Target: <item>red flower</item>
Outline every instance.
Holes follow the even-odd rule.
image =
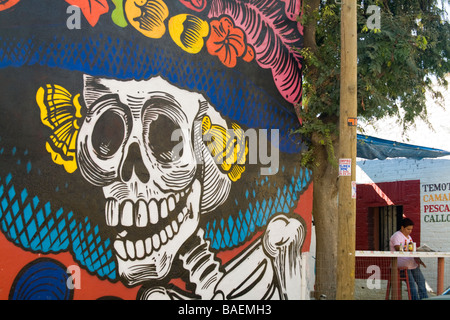
[[[6,10],[7,9],[17,4],[20,0],[2,0],[4,1],[0,1],[0,11]]]
[[[66,2],[72,5],[78,6],[82,11],[87,20],[91,26],[95,26],[97,23],[101,15],[107,13],[109,10],[109,8],[107,0],[66,0]]]
[[[206,7],[207,1],[208,0],[180,0],[180,2],[186,6],[186,7],[195,11],[200,12]]]
[[[243,56],[248,50],[246,45],[244,32],[240,28],[236,27],[233,22],[229,17],[225,16],[218,20],[213,20],[210,22],[211,34],[206,44],[209,53],[218,57],[223,64],[228,67],[235,67],[237,60],[237,58]]]
[[[248,44],[247,43],[246,52],[242,59],[247,62],[248,62],[252,61],[255,57],[255,52],[252,46]]]

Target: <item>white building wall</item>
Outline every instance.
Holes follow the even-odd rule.
[[[420,224],[421,228],[420,232],[421,244],[425,244],[437,251],[443,251],[450,252],[450,158],[446,158],[415,160],[407,159],[366,160],[358,159],[356,175],[358,184],[400,181],[411,180],[420,180],[421,218]],[[436,292],[437,274],[437,263],[436,258],[424,261],[428,267],[422,269],[428,284]],[[450,286],[450,259],[446,259],[446,264],[445,268],[447,275],[445,279],[444,289]],[[412,236],[414,240],[414,230]]]

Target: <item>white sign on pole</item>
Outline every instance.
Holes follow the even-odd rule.
[[[339,176],[351,176],[351,166],[352,160],[350,159],[339,159]]]

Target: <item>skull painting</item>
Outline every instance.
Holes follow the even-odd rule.
[[[301,56],[293,47],[301,47],[302,39],[298,22],[289,15],[297,1],[248,2],[215,0],[193,7],[191,3],[207,1],[114,1],[116,10],[109,12],[107,6],[91,10],[77,10],[78,14],[100,17],[96,26],[82,31],[58,29],[48,21],[59,20],[67,11],[67,4],[51,1],[34,1],[33,8],[18,6],[4,12],[2,19],[1,79],[5,94],[0,99],[3,109],[0,128],[2,167],[0,178],[0,222],[6,239],[27,251],[43,254],[66,254],[85,271],[101,280],[117,282],[140,290],[119,290],[120,295],[141,299],[307,299],[304,260],[311,244],[310,225],[311,175],[299,162],[304,144],[296,134],[289,134],[299,123],[291,104],[301,101]],[[13,35],[8,28],[28,19],[30,11],[40,27],[29,30],[33,24],[24,24]],[[142,32],[157,19],[159,38],[152,32]],[[90,291],[83,283],[83,294]],[[110,295],[108,286],[103,291]]]
[[[205,114],[226,127],[226,122],[209,104],[202,95],[177,88],[160,77],[156,77],[145,81],[122,81],[85,76],[84,96],[88,111],[78,136],[78,159],[79,167],[84,178],[94,185],[102,187],[106,202],[105,212],[106,224],[115,229],[114,247],[121,279],[131,285],[154,279],[161,279],[166,276],[179,249],[198,228],[200,215],[211,211],[225,200],[232,184],[226,175],[218,170],[202,141],[201,121]]]
[[[140,81],[133,80],[125,81],[95,77],[84,75],[84,96],[87,112],[77,137],[77,162],[82,176],[93,185],[102,188],[105,199],[105,223],[113,230],[113,246],[118,265],[118,272],[122,281],[128,286],[143,285],[141,299],[192,298],[189,293],[174,291],[164,285],[175,263],[186,271],[190,282],[195,286],[194,297],[206,299],[245,297],[252,287],[261,298],[287,298],[288,284],[292,283],[294,287],[300,282],[301,260],[300,250],[305,234],[304,225],[294,218],[277,215],[267,225],[266,237],[258,239],[228,266],[221,266],[211,251],[201,226],[202,216],[218,209],[229,197],[233,182],[237,181],[244,169],[219,161],[222,153],[226,159],[228,153],[215,147],[230,146],[227,131],[238,128],[237,124],[230,125],[200,93],[189,91],[176,87],[161,77],[156,77]],[[231,155],[242,154],[241,149],[234,139]],[[299,290],[294,289],[294,298]],[[259,279],[254,282],[245,279]]]

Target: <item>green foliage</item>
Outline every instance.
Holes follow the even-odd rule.
[[[447,86],[446,76],[450,71],[450,22],[437,0],[373,0],[363,2],[364,6],[358,6],[358,116],[370,121],[389,116],[397,116],[405,127],[409,126],[417,117],[426,118],[426,92],[431,92],[437,103],[442,97],[439,92],[434,91],[433,82]],[[301,19],[304,25],[315,19],[315,47],[304,47],[301,51],[305,62],[303,74],[303,104],[300,109],[303,120],[303,126],[299,131],[308,138],[314,132],[324,133],[324,139],[333,134],[337,134],[339,114],[340,53],[340,7],[335,0],[321,0],[318,8],[309,15],[303,15]],[[367,22],[371,15],[367,11],[368,5],[378,5],[381,9],[381,24],[379,29],[370,29]],[[312,1],[304,0],[306,5]]]
[[[436,6],[436,1],[416,1],[412,0],[404,1],[382,1],[380,32],[361,32],[358,43],[358,100],[360,104],[358,110],[359,115],[367,119],[379,119],[386,115],[393,116],[403,115],[403,125],[408,126],[413,123],[416,117],[426,116],[426,99],[425,94],[427,90],[434,93],[435,97],[439,99],[439,93],[433,91],[433,78],[442,84],[447,85],[445,77],[450,71],[450,22],[443,20],[443,14],[442,9]],[[364,12],[360,12],[359,26],[364,25]]]
[[[318,117],[310,117],[312,113],[309,113],[302,111],[301,114],[304,125],[296,131],[301,134],[305,137],[312,137],[314,134],[317,138],[317,144],[325,147],[328,155],[327,159],[330,164],[337,167],[338,164],[334,156],[333,136],[335,136],[335,123],[326,124]],[[314,155],[317,147],[317,145],[310,143],[308,150],[304,151],[301,161],[301,165],[305,167],[311,168],[314,166],[318,167],[320,164],[316,160]]]

